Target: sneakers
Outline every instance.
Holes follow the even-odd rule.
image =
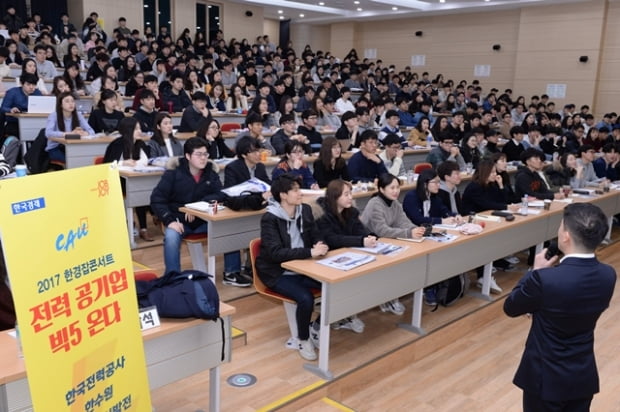
[[[356,333],[363,333],[365,325],[355,314],[354,316],[348,317],[334,323],[331,326],[333,330],[346,329],[351,330]]]
[[[231,286],[243,287],[247,287],[251,286],[252,282],[251,280],[244,276],[239,272],[225,272],[223,278],[223,284]]]
[[[299,347],[299,353],[302,358],[309,361],[313,361],[317,359],[317,355],[313,344],[310,340],[305,340],[301,341],[302,340],[298,341]]]
[[[428,288],[424,289],[424,302],[426,305],[433,306],[437,306],[436,290],[433,286]]]
[[[403,315],[405,311],[405,307],[398,299],[394,299],[394,300],[384,303],[380,305],[380,310],[383,312],[391,312],[396,315]]]
[[[521,260],[517,257],[513,255],[503,258],[505,259],[505,260],[514,265],[518,264],[520,261]]]
[[[320,324],[316,320],[312,322],[311,322],[309,326],[310,341],[315,346],[313,347],[319,348],[320,346]]]
[[[494,262],[493,265],[495,267],[499,270],[505,271],[509,271],[514,269],[516,267],[506,259],[499,259]]]
[[[491,277],[491,283],[490,288],[491,292],[497,293],[501,293],[503,290],[498,286],[494,277],[492,275]],[[477,286],[480,288],[482,288],[483,282],[483,278],[479,278],[477,281]]]

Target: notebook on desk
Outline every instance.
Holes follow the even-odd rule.
[[[56,96],[28,96],[28,107],[27,109],[28,113],[36,113],[47,114],[51,113],[55,111],[56,100]]]

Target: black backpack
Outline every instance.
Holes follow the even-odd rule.
[[[148,281],[136,281],[136,287],[139,306],[142,308],[156,305],[160,317],[179,318],[186,318],[191,317],[214,320],[219,319],[219,295],[215,286],[211,280],[212,276],[204,272],[193,270],[186,270],[182,272],[172,271],[159,278]]]
[[[50,162],[49,155],[45,149],[47,145],[47,138],[45,134],[45,130],[43,127],[24,156],[24,160],[28,168],[30,174],[35,174],[47,172]]]
[[[469,277],[465,274],[459,274],[436,284],[432,286],[435,290],[437,302],[437,306],[432,310],[435,311],[439,305],[446,306],[450,306],[463,297],[469,286]]]

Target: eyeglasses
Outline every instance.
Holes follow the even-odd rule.
[[[213,129],[218,130],[220,129],[220,127],[216,125],[211,125],[213,126],[209,126],[209,129]]]
[[[204,158],[208,157],[209,153],[207,152],[193,152],[192,155],[196,155],[194,156]]]
[[[440,180],[436,179],[434,180],[429,180],[428,183],[439,184],[440,182]]]

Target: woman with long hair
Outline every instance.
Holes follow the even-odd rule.
[[[69,86],[74,93],[78,96],[85,96],[87,93],[86,86],[84,81],[80,74],[79,62],[77,63],[72,61],[67,63],[66,67],[65,65],[65,70],[62,76],[65,81]]]
[[[196,136],[206,139],[208,143],[207,149],[209,153],[209,159],[216,160],[214,159],[231,158],[236,154],[228,147],[222,135],[220,125],[218,121],[212,118],[210,121],[202,122],[201,126],[196,133]]]
[[[130,55],[125,60],[122,64],[121,67],[118,71],[117,76],[117,80],[121,82],[126,82],[130,79],[137,73],[139,68],[137,64],[134,56]]]
[[[70,63],[76,63],[80,66],[81,58],[79,48],[76,43],[69,43],[67,47],[67,52],[65,56],[63,58],[63,67],[67,68]]]
[[[225,103],[226,99],[226,95],[223,84],[220,82],[214,82],[207,96],[208,97],[207,106],[210,110],[215,110],[224,112],[226,111],[226,107]]]
[[[577,189],[585,187],[586,183],[583,177],[583,165],[577,162],[575,154],[568,152],[558,157],[555,158],[551,166],[546,169],[546,173],[552,186],[556,188],[560,188],[566,185],[570,185],[572,189]]]
[[[115,91],[104,89],[101,93],[101,97],[98,105],[91,113],[88,120],[89,125],[91,126],[96,133],[104,133],[109,134],[118,129],[119,122],[124,118],[123,112],[118,110]]]
[[[173,126],[171,116],[166,112],[159,112],[155,118],[155,131],[148,143],[150,150],[150,157],[177,157],[183,155],[183,144],[176,139],[173,134]]]
[[[184,78],[184,89],[193,95],[195,92],[204,90],[204,84],[200,79],[196,70],[189,70],[186,74]]]
[[[320,149],[318,158],[315,162],[313,175],[317,182],[318,186],[322,188],[328,186],[329,183],[334,180],[341,179],[346,181],[350,181],[346,162],[342,157],[342,149],[337,139],[333,137],[328,137],[324,139]]]
[[[378,179],[378,190],[368,202],[360,218],[363,224],[374,234],[378,237],[396,238],[419,239],[423,237],[425,231],[425,227],[418,227],[408,219],[401,204],[398,199],[400,194],[400,182],[397,177],[388,173],[384,173]],[[385,312],[389,311],[397,315],[402,315],[405,311],[405,306],[397,299],[393,300],[380,305],[381,312]]]
[[[510,194],[505,186],[502,178],[497,172],[495,163],[490,159],[485,159],[480,162],[473,175],[472,180],[467,186],[463,194],[462,202],[464,213],[468,214],[491,210],[507,210],[511,204]]]
[[[139,122],[134,118],[130,117],[126,117],[119,122],[118,129],[120,136],[109,144],[104,155],[104,163],[110,163],[118,160],[119,165],[132,167],[147,165],[150,152],[149,148],[141,138],[142,134]],[[140,238],[149,242],[155,240],[148,234],[146,217],[149,206],[142,206],[134,208],[138,219]],[[125,188],[124,179],[121,179],[122,192],[125,193]]]
[[[428,141],[429,136],[430,138],[430,143],[434,142],[433,135],[430,128],[430,121],[428,117],[425,116],[420,118],[420,119],[416,125],[412,130],[407,138],[409,146],[429,146]]]
[[[22,62],[22,73],[26,73],[36,75],[38,80],[36,86],[36,88],[44,95],[49,95],[50,93],[47,88],[43,79],[43,78],[39,77],[37,73],[37,68],[35,60],[32,58],[25,58]],[[16,83],[18,87],[21,87],[21,83],[17,77]]]
[[[128,79],[125,88],[125,96],[130,97],[135,96],[137,90],[144,87],[144,82],[145,74],[141,71],[137,71],[132,77]]]
[[[248,109],[248,101],[241,88],[238,84],[233,84],[230,89],[230,94],[226,101],[226,112],[236,112],[238,111],[247,113]]]
[[[276,128],[275,117],[269,112],[268,107],[268,101],[265,97],[257,96],[253,101],[251,106],[249,110],[248,109],[248,114],[253,113],[257,113],[262,119],[264,129],[265,128]]]
[[[443,203],[438,195],[440,183],[440,179],[436,171],[432,169],[421,171],[416,184],[416,189],[408,192],[403,201],[403,208],[408,218],[416,225],[435,224],[453,224],[457,223],[457,219],[447,206]]]
[[[317,226],[329,248],[336,249],[346,247],[375,247],[377,243],[377,238],[360,220],[360,212],[353,205],[352,187],[351,183],[340,179],[336,179],[330,182],[326,189],[325,196],[318,198],[316,203],[318,207],[313,208]],[[348,329],[358,333],[363,333],[365,325],[357,316],[353,315],[331,324],[333,329]]]
[[[98,104],[101,97],[102,90],[110,90],[114,92],[116,96],[117,104],[117,108],[124,108],[124,101],[122,95],[118,91],[118,84],[116,80],[106,75],[104,75],[99,78],[101,79],[100,88],[93,96],[93,105],[95,108]]]
[[[46,123],[45,133],[48,140],[46,150],[51,160],[65,162],[65,154],[64,145],[54,141],[49,138],[57,137],[64,138],[69,134],[78,134],[81,136],[93,135],[95,132],[87,122],[81,113],[76,110],[76,106],[75,99],[71,92],[66,92],[60,94],[57,98],[55,111],[48,116]]]

